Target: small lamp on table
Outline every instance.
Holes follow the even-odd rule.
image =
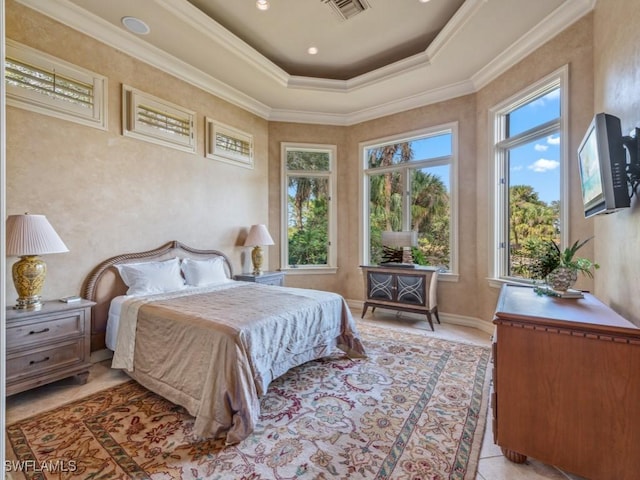
[[[407,231],[386,231],[382,232],[382,245],[398,249],[402,249],[402,255],[401,260],[403,264],[413,264],[413,259],[411,249],[411,247],[417,245],[417,232],[413,230]]]
[[[68,252],[69,250],[48,221],[44,215],[31,215],[27,213],[23,215],[10,215],[6,221],[6,255],[22,257],[12,266],[12,274],[15,287],[19,297],[13,309],[24,310],[39,310],[42,306],[40,294],[44,285],[47,271],[45,262],[38,257],[39,255]]]
[[[262,275],[263,273],[262,269],[263,255],[261,246],[266,245],[274,245],[274,242],[267,229],[264,224],[251,225],[249,233],[244,243],[245,246],[250,246],[254,247],[251,254],[253,267],[253,275]]]

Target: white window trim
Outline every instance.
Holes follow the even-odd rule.
[[[79,82],[91,85],[93,89],[93,109],[86,109],[78,107],[71,102],[67,102],[22,87],[11,85],[6,85],[6,104],[15,107],[104,130],[108,130],[108,123],[107,78],[98,74],[9,39],[6,39],[6,56],[33,66],[46,72],[54,72]]]
[[[329,144],[315,144],[291,142],[281,142],[281,227],[281,269],[289,274],[331,274],[337,272],[337,154],[337,146]],[[313,151],[330,152],[329,172],[304,172],[309,176],[320,176],[329,178],[330,201],[329,210],[329,241],[328,266],[300,266],[292,267],[288,265],[288,174],[286,166],[286,152],[291,149]]]
[[[207,117],[205,118],[206,128],[206,132],[205,136],[206,144],[206,158],[214,159],[216,160],[250,169],[254,168],[254,151],[253,136],[247,133],[235,128]],[[224,150],[217,147],[216,137],[218,133],[245,142],[249,143],[249,155],[244,155]]]
[[[123,136],[129,137],[191,153],[196,153],[196,113],[181,106],[177,105],[123,84],[122,89],[122,132]],[[137,106],[143,104],[173,117],[179,118],[188,125],[188,134],[177,136],[161,130],[150,128],[137,120]]]
[[[459,278],[459,246],[458,207],[459,203],[458,174],[459,137],[458,130],[458,121],[427,128],[359,143],[360,167],[360,176],[359,209],[361,217],[359,223],[360,228],[359,255],[361,265],[369,264],[369,232],[365,225],[365,219],[369,219],[368,182],[368,168],[365,150],[372,147],[387,144],[408,141],[428,136],[451,132],[452,138],[452,147],[450,165],[450,206],[451,210],[450,227],[450,271],[439,273],[439,280],[457,282]]]
[[[569,66],[565,65],[493,107],[488,112],[489,137],[488,146],[488,156],[490,160],[488,192],[491,192],[489,204],[489,224],[494,227],[489,229],[490,236],[488,257],[490,277],[488,281],[490,286],[500,288],[503,283],[515,281],[522,283],[528,282],[502,275],[504,264],[504,256],[501,252],[500,244],[503,237],[505,224],[504,211],[498,208],[504,201],[505,190],[500,183],[502,173],[504,169],[504,158],[499,158],[500,152],[497,146],[502,140],[501,134],[504,130],[504,114],[528,102],[555,84],[560,87],[561,95],[559,132],[561,136],[560,183],[561,194],[560,225],[560,236],[562,245],[566,245],[569,238],[569,142],[568,129],[569,115]]]

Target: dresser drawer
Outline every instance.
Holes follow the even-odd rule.
[[[72,365],[85,362],[84,347],[85,338],[79,338],[63,342],[47,347],[42,347],[25,350],[7,354],[6,361],[6,375],[7,383],[13,382],[30,376],[37,375],[60,368],[64,368]]]
[[[45,319],[38,319],[7,325],[6,347],[9,352],[13,349],[26,347],[36,344],[40,345],[58,340],[81,336],[84,334],[84,324],[85,326],[84,310],[79,310],[74,312],[65,312],[57,315],[49,316]]]

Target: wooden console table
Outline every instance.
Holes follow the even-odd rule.
[[[413,268],[408,268],[381,266],[362,266],[365,278],[365,301],[362,316],[363,318],[370,305],[374,312],[376,307],[425,314],[432,330],[434,330],[432,319],[433,313],[440,324],[437,306],[437,281],[438,273],[437,268],[417,266]]]
[[[567,471],[594,480],[630,480],[638,478],[640,470],[640,417],[638,407],[640,400],[640,329],[589,294],[585,294],[583,299],[563,299],[538,295],[529,287],[507,285],[502,288],[493,322],[496,326],[493,348],[493,388],[492,399],[494,440],[509,460],[522,463],[529,456]]]

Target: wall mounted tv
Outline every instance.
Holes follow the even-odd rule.
[[[604,113],[598,113],[594,117],[578,150],[579,166],[585,217],[590,217],[597,214],[610,213],[630,206],[630,196],[626,172],[627,164],[627,157],[621,127],[620,119],[612,115]]]

